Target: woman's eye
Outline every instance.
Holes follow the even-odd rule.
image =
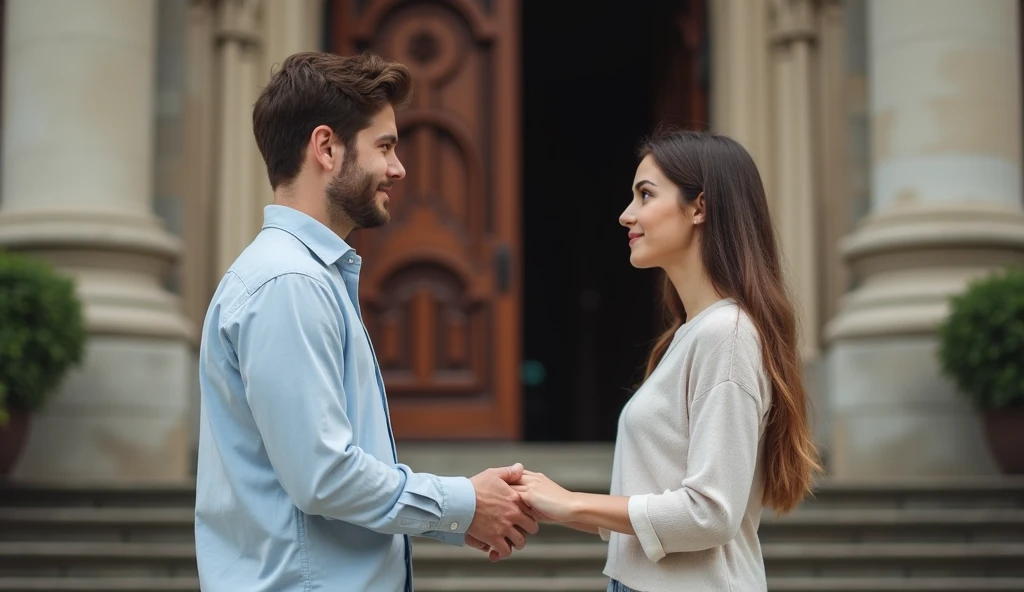
[[[649,197],[653,196],[652,195],[649,191],[643,190],[640,193],[642,199],[645,200]]]

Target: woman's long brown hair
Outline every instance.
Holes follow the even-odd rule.
[[[715,288],[724,296],[733,298],[751,319],[759,334],[764,364],[771,381],[772,393],[765,439],[765,478],[763,504],[781,513],[791,511],[811,489],[814,475],[820,468],[808,420],[807,397],[803,384],[801,362],[797,345],[797,319],[784,284],[776,239],[761,178],[753,160],[743,147],[728,137],[703,132],[669,131],[658,133],[644,144],[640,151],[641,158],[651,154],[662,172],[680,188],[680,202],[687,205],[703,191],[706,211],[701,248],[703,265]],[[656,341],[647,363],[647,377],[654,369],[686,317],[686,312],[677,292],[666,276],[662,288],[662,298],[668,327]]]

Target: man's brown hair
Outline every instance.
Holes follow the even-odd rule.
[[[331,53],[305,52],[289,55],[274,74],[254,105],[253,126],[256,141],[267,167],[269,181],[274,189],[295,179],[301,167],[306,146],[313,130],[320,125],[328,125],[345,144],[347,152],[353,149],[356,134],[367,127],[371,118],[389,103],[396,108],[405,104],[410,97],[412,86],[410,73],[405,66],[370,53],[346,57]]]

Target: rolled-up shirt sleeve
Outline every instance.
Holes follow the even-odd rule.
[[[734,382],[728,381],[717,385],[692,403],[690,415],[690,443],[687,461],[687,475],[681,483],[681,488],[658,494],[634,495],[628,501],[630,521],[649,560],[658,561],[669,553],[699,551],[723,545],[735,538],[746,510],[757,462],[761,413],[759,399]]]
[[[475,492],[469,479],[413,472],[409,467],[382,462],[353,444],[353,431],[347,414],[344,387],[344,327],[330,288],[315,278],[298,272],[275,277],[258,288],[227,320],[222,328],[235,350],[247,400],[270,462],[281,484],[297,508],[305,513],[340,520],[386,534],[426,535],[453,544],[461,544],[475,512]]]

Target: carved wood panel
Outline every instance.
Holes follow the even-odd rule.
[[[405,180],[395,185],[390,202],[392,221],[383,228],[354,234],[351,241],[364,260],[360,294],[367,328],[374,342],[388,392],[396,438],[518,438],[520,431],[520,279],[516,266],[519,250],[519,109],[517,1],[487,2],[479,0],[334,0],[334,50],[345,55],[367,50],[404,63],[412,72],[415,88],[411,106],[398,112],[399,154],[408,172]]]

